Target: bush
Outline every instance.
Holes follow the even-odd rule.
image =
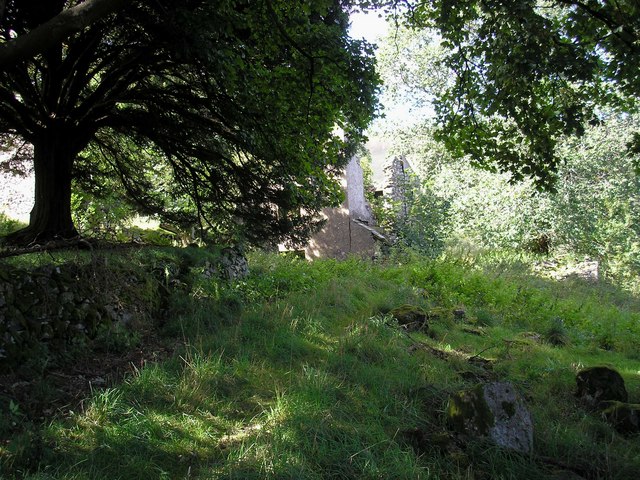
[[[381,226],[395,237],[397,247],[408,248],[430,258],[435,258],[442,252],[451,231],[450,202],[442,197],[436,194],[428,183],[421,184],[416,176],[412,175],[401,188],[405,193],[403,201],[390,201],[380,198],[371,198],[376,217]]]
[[[26,226],[26,224],[14,219],[9,218],[6,214],[0,212],[0,237],[5,236]]]

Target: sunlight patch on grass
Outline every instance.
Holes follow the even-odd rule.
[[[640,400],[640,378],[635,347],[640,344],[640,319],[638,311],[611,304],[581,290],[558,292],[558,285],[501,268],[500,275],[489,275],[483,268],[458,261],[418,261],[403,265],[376,265],[357,261],[309,263],[259,254],[251,277],[216,289],[206,285],[168,329],[184,340],[173,359],[143,367],[117,387],[94,392],[83,411],[54,421],[43,429],[44,446],[35,467],[26,465],[31,446],[11,463],[31,472],[26,478],[195,478],[252,479],[282,478],[311,479],[336,478],[545,478],[551,471],[542,458],[549,457],[575,468],[589,468],[601,478],[623,479],[640,466],[640,448],[580,406],[574,396],[576,371],[582,367],[609,364],[619,370],[634,401]],[[506,452],[481,441],[460,446],[455,442],[437,442],[448,435],[443,416],[448,396],[482,381],[510,380],[525,397],[535,422],[535,454],[529,458]],[[405,332],[385,313],[402,304],[413,304],[434,312],[423,332]],[[549,341],[548,331],[559,318],[567,343]],[[407,434],[419,430],[426,438],[418,445]],[[606,338],[613,340],[609,350],[602,348]],[[453,316],[453,309],[463,309],[463,317]]]

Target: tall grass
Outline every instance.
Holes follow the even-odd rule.
[[[252,272],[247,279],[229,284],[203,277],[195,267],[188,295],[172,299],[174,313],[162,327],[165,337],[183,340],[173,359],[137,370],[119,386],[95,392],[83,409],[15,434],[0,446],[2,474],[7,478],[49,479],[276,478],[314,479],[333,478],[515,479],[562,478],[570,472],[590,478],[627,479],[640,470],[640,447],[636,439],[621,437],[598,417],[582,409],[573,396],[575,371],[583,366],[608,363],[621,371],[632,399],[640,402],[640,380],[637,361],[640,332],[638,300],[629,296],[624,303],[609,304],[597,285],[568,284],[535,278],[516,268],[455,258],[435,261],[407,258],[400,264],[377,265],[356,260],[308,262],[257,253],[251,258]],[[443,414],[449,394],[490,378],[511,380],[525,396],[535,422],[535,453],[527,457],[499,449],[481,440],[464,442],[446,431]],[[416,304],[431,313],[429,334],[401,332],[385,312],[401,304]],[[491,371],[466,360],[477,354],[494,364]],[[567,338],[565,343],[544,341],[555,327]],[[453,310],[464,310],[464,320],[455,317]]]

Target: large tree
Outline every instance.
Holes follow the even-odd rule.
[[[373,114],[377,84],[370,47],[347,36],[349,0],[306,1],[294,4],[285,0],[135,0],[113,3],[80,20],[69,13],[76,9],[106,2],[91,0],[7,0],[0,22],[0,52],[14,51],[21,38],[33,49],[19,51],[0,71],[0,140],[20,138],[32,146],[36,184],[35,199],[29,226],[6,239],[17,244],[76,236],[69,205],[73,183],[98,191],[116,180],[142,213],[161,215],[179,225],[200,222],[221,233],[242,235],[251,240],[270,238],[304,239],[320,207],[339,199],[339,190],[332,178],[347,159]],[[63,25],[44,47],[39,34],[53,25]]]
[[[540,188],[552,188],[559,160],[556,150],[557,141],[564,135],[581,134],[588,122],[596,123],[601,120],[601,107],[633,111],[640,96],[640,2],[633,0],[396,0],[385,3],[392,5],[403,4],[406,8],[406,22],[413,28],[434,30],[445,51],[443,67],[452,73],[452,79],[435,102],[436,116],[440,126],[439,135],[457,156],[468,155],[478,164],[511,172],[515,180],[530,176]],[[640,150],[640,134],[636,136],[630,147]]]

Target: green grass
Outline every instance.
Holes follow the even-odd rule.
[[[631,479],[640,469],[639,439],[621,437],[597,416],[582,409],[573,396],[576,369],[608,363],[622,373],[632,401],[640,401],[638,353],[640,344],[640,312],[637,299],[612,287],[555,282],[528,276],[522,269],[453,258],[437,261],[405,260],[403,264],[375,265],[354,260],[307,262],[270,255],[253,255],[251,277],[229,285],[200,277],[195,267],[188,297],[172,299],[175,313],[161,329],[166,338],[182,338],[182,345],[170,360],[144,367],[113,388],[95,391],[79,411],[40,423],[29,422],[13,411],[0,429],[12,434],[0,447],[0,477],[32,479],[198,479],[328,478],[515,479],[566,478],[561,471],[569,469],[588,478]],[[449,394],[483,380],[496,378],[511,380],[525,397],[535,422],[535,453],[529,457],[504,451],[482,441],[458,442],[446,429],[443,415]],[[384,313],[401,304],[415,304],[433,313],[429,335],[414,333],[409,337],[397,329]],[[491,372],[465,359],[477,354],[494,362]],[[415,340],[448,353],[440,357],[416,345]],[[163,255],[188,255],[166,250],[151,255],[159,265]],[[453,309],[465,309],[465,321],[455,319]],[[416,430],[422,432],[422,442],[411,436]]]
[[[5,236],[18,230],[26,226],[27,225],[17,220],[13,219],[9,217],[4,213],[0,211],[0,237]]]

